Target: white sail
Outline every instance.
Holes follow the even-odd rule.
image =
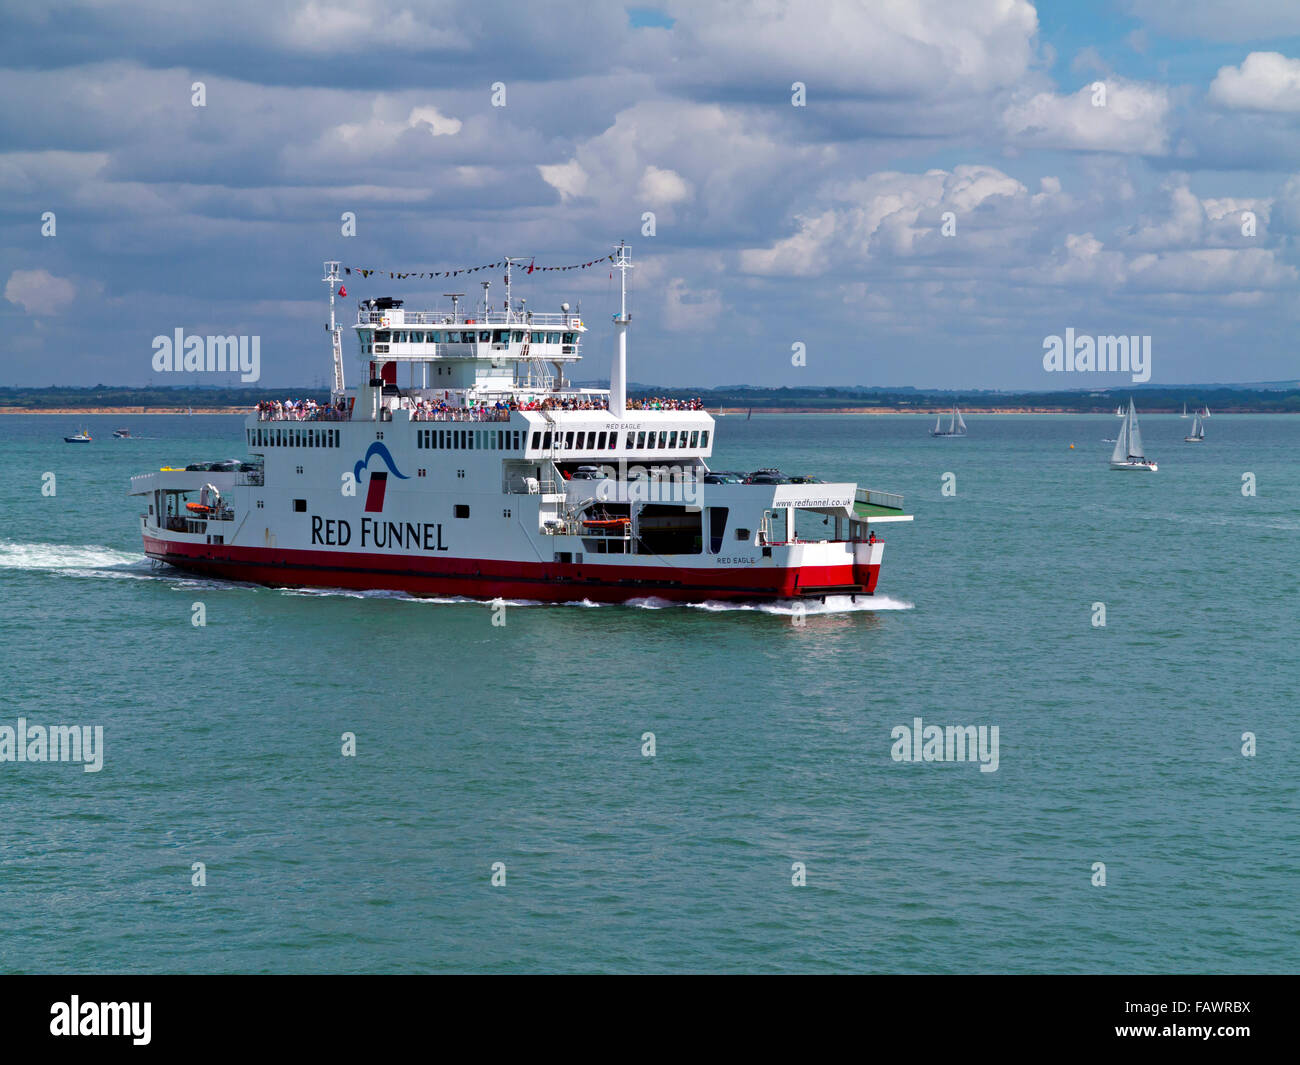
[[[936,436],[941,432],[941,416],[936,415],[936,424],[933,431]]]
[[[1188,418],[1188,413],[1186,403],[1184,403],[1181,418]]]
[[[965,433],[966,431],[966,426],[959,410],[954,409],[956,427],[960,432]]]
[[[1132,400],[1130,400],[1128,418],[1126,422],[1128,441],[1128,454],[1138,459],[1145,459],[1140,430],[1136,413]]]
[[[1116,440],[1111,459],[1112,463],[1120,463],[1126,460],[1128,452],[1128,423],[1127,419],[1121,426]]]

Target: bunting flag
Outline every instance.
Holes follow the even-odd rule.
[[[344,267],[345,273],[350,277],[354,272],[365,279],[377,274],[381,275],[386,274],[390,280],[406,280],[412,278],[425,279],[450,278],[479,272],[484,270],[501,269],[507,266],[506,259],[479,266],[439,271],[390,271],[376,268]],[[616,255],[610,254],[586,262],[569,265],[539,266],[532,259],[526,270],[527,275],[537,272],[554,272],[586,269],[603,263],[616,261]]]

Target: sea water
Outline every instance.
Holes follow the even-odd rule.
[[[798,605],[507,605],[498,625],[488,604],[377,594],[287,591],[190,578],[143,559],[130,474],[243,454],[238,416],[3,416],[0,432],[0,724],[103,726],[103,769],[52,761],[0,761],[0,969],[7,971],[367,972],[480,971],[1280,972],[1300,968],[1297,922],[1300,498],[1300,417],[1215,415],[1202,445],[1183,444],[1189,421],[1147,414],[1141,427],[1158,475],[1109,472],[1110,416],[968,416],[969,437],[932,440],[921,416],[756,415],[719,418],[714,468],[771,467],[903,493],[916,522],[877,528],[887,547],[877,596]],[[898,758],[897,729],[997,728],[997,770],[970,759]],[[61,442],[84,422],[94,444]]]

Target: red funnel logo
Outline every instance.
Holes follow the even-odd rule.
[[[383,471],[370,472],[365,507],[365,513],[382,512],[385,497],[387,480],[387,473]]]

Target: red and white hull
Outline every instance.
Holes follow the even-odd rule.
[[[729,569],[675,567],[669,573],[658,567],[514,562],[486,559],[439,559],[397,558],[380,554],[271,549],[172,542],[145,535],[144,544],[148,557],[198,575],[279,587],[399,591],[415,596],[567,602],[617,602],[650,597],[679,602],[722,601],[765,601],[819,596],[873,594],[879,575],[880,563]],[[883,549],[883,542],[873,545],[877,557]]]

